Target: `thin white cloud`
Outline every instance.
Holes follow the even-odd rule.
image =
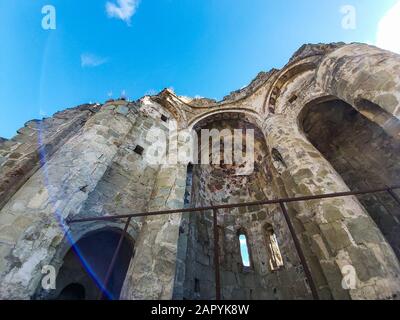
[[[400,29],[400,1],[398,1],[385,15],[380,21],[378,25],[377,35],[376,40],[376,45],[381,48],[395,52],[400,54],[400,38],[398,34]]]
[[[117,4],[113,2],[107,2],[106,5],[106,9],[107,15],[111,18],[116,18],[121,20],[125,22],[129,25],[130,25],[131,19],[134,14],[135,14],[137,9],[139,5],[140,0],[117,0]]]
[[[44,109],[40,108],[39,113],[39,115],[43,117],[47,117],[48,115],[48,114]]]
[[[101,65],[107,62],[108,60],[108,58],[100,57],[96,55],[89,53],[85,53],[81,54],[81,66],[84,67],[96,67]]]
[[[147,96],[153,96],[158,94],[158,91],[154,89],[150,89],[146,91],[144,95]]]

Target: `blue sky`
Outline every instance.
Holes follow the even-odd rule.
[[[148,93],[153,93],[167,87],[172,87],[178,95],[201,96],[219,99],[230,92],[248,84],[259,71],[282,67],[294,52],[304,43],[343,41],[348,42],[355,41],[377,43],[378,25],[398,0],[197,0],[142,0],[137,3],[133,0],[75,0],[0,0],[0,136],[9,138],[28,120],[51,116],[54,112],[88,102],[103,102],[110,97],[117,98],[124,92],[131,99],[136,99]],[[53,5],[56,10],[56,30],[46,30],[42,28],[42,9],[43,5]],[[345,29],[341,26],[344,14],[339,9],[344,5],[352,5],[356,10],[356,29]],[[386,29],[380,32],[382,46],[398,38],[398,29],[390,34]]]

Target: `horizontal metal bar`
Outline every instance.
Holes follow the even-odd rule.
[[[298,202],[305,201],[323,199],[342,197],[376,193],[383,192],[387,192],[390,190],[400,189],[400,186],[394,186],[362,191],[353,191],[316,195],[306,196],[271,200],[267,200],[252,202],[232,204],[211,206],[194,208],[188,208],[168,210],[131,214],[110,216],[75,219],[68,219],[65,221],[69,224],[97,221],[111,221],[120,219],[141,217],[163,215],[179,213],[199,212],[217,209],[224,209],[237,208],[249,206],[270,205],[274,204]]]

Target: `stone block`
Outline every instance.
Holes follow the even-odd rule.
[[[237,280],[235,274],[232,272],[222,272],[221,275],[221,280],[224,286],[236,286],[237,284]]]
[[[259,212],[257,216],[258,216],[258,220],[262,220],[261,221],[266,219],[267,213],[264,211],[260,212]]]
[[[355,269],[358,278],[363,282],[367,281],[373,277],[381,276],[385,276],[382,268],[380,263],[372,252],[368,249],[360,247],[352,247],[347,248],[352,264]]]
[[[125,115],[127,115],[129,111],[129,108],[128,107],[123,105],[119,105],[116,109],[115,111],[120,114]]]
[[[350,220],[347,224],[347,227],[354,240],[357,244],[361,244],[370,242],[373,243],[379,243],[384,239],[380,236],[380,232],[369,217],[362,216]]]
[[[330,203],[328,203],[325,201],[322,205],[323,215],[325,219],[329,222],[333,222],[341,220],[343,218],[343,214],[340,212],[344,209],[339,208],[336,206]]]
[[[335,222],[321,225],[320,230],[321,228],[321,233],[326,242],[331,250],[335,253],[344,248],[352,244],[347,233],[344,229],[344,227],[341,223]]]
[[[330,254],[323,240],[319,234],[315,234],[312,238],[313,242],[312,240],[313,251],[317,256],[319,260],[327,260],[330,258]]]
[[[6,267],[8,263],[8,259],[7,258],[9,255],[12,249],[12,246],[7,244],[3,242],[0,242],[0,274],[6,270]]]
[[[339,268],[335,263],[322,261],[321,263],[322,269],[323,267],[324,274],[328,282],[332,295],[335,300],[349,300],[350,296],[348,291],[343,289],[342,284],[343,276]]]

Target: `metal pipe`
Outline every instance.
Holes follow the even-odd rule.
[[[118,244],[116,248],[113,256],[106,274],[103,284],[104,289],[107,290],[107,287],[114,269],[116,261],[122,245],[123,241],[126,236],[129,225],[131,221],[131,218],[128,218],[127,223],[126,221],[125,227],[122,233],[121,234]],[[101,288],[98,298],[99,301],[103,298],[104,294],[103,290]]]
[[[118,215],[113,216],[97,217],[77,219],[69,219],[65,220],[68,224],[97,221],[111,221],[119,219],[142,217],[149,216],[164,215],[178,213],[200,212],[217,209],[224,209],[237,208],[249,206],[270,205],[275,204],[296,202],[313,200],[333,198],[359,195],[383,192],[387,192],[390,190],[400,189],[400,186],[392,186],[394,187],[376,189],[364,191],[354,191],[316,195],[296,197],[261,201],[222,205],[193,208],[188,208],[168,210],[150,212],[146,212],[134,214]]]
[[[214,241],[214,259],[215,277],[215,281],[216,299],[217,301],[221,300],[221,290],[220,275],[219,248],[219,240],[218,219],[218,210],[214,209],[213,212],[213,219]]]
[[[303,266],[304,271],[310,287],[312,294],[314,300],[319,300],[319,296],[318,295],[316,286],[312,277],[312,275],[307,263],[303,250],[302,250],[300,242],[297,236],[284,203],[280,201],[280,206],[282,210],[284,216],[287,223],[297,251],[298,255]]]

